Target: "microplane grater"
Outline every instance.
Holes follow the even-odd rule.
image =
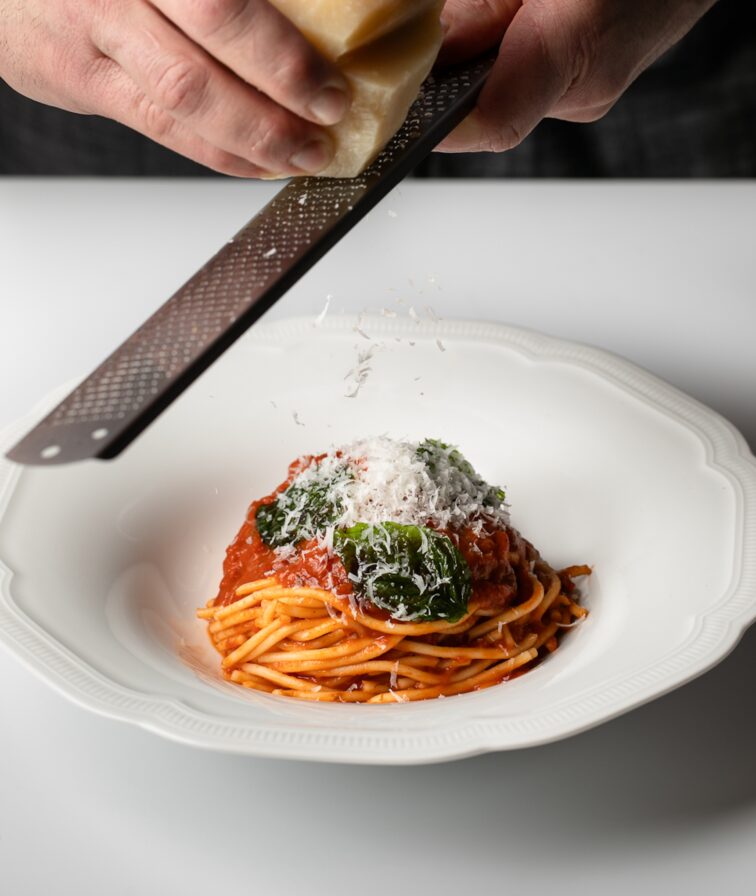
[[[54,465],[92,458],[109,459],[118,455],[173,401],[413,169],[470,112],[494,62],[490,57],[432,75],[426,80],[402,127],[365,173],[353,179],[294,178],[258,214],[62,402],[7,454],[11,460],[28,465]]]

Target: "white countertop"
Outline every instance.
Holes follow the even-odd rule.
[[[756,864],[756,631],[751,630],[724,664],[682,689],[593,731],[553,745],[426,768],[364,768],[261,760],[201,752],[83,711],[49,689],[4,651],[0,655],[0,881],[15,896],[75,892],[204,894],[239,888],[260,894],[348,894],[500,892],[619,894],[751,892]],[[315,268],[271,313],[276,316],[319,313],[330,292],[334,311],[359,312],[403,301],[445,316],[500,320],[597,345],[636,361],[726,415],[756,448],[756,183],[414,183],[404,184]],[[275,185],[206,181],[3,180],[0,187],[0,428],[61,383],[86,373],[163,301],[274,193]]]

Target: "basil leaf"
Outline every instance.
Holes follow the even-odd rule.
[[[490,485],[481,477],[458,449],[439,440],[426,439],[417,447],[417,455],[425,464],[431,478],[439,485],[450,485],[453,493],[460,494],[477,495],[479,503],[497,509],[504,504],[506,496],[503,489]]]
[[[337,522],[343,510],[342,502],[334,490],[336,485],[352,476],[345,465],[330,476],[319,476],[317,469],[314,475],[308,471],[296,480],[271,503],[259,506],[256,515],[256,524],[262,540],[270,547],[293,545],[312,538]]]
[[[459,620],[467,611],[472,586],[470,569],[464,558],[448,537],[429,528],[386,522],[373,525],[361,523],[335,534],[334,547],[346,569],[358,597],[389,613],[395,620],[404,621]]]

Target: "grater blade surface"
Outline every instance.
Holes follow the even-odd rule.
[[[54,465],[92,458],[108,459],[117,456],[170,404],[424,158],[470,112],[494,61],[488,58],[429,76],[402,127],[364,174],[352,179],[296,178],[289,182],[256,216],[19,443],[7,453],[10,460],[29,465]]]

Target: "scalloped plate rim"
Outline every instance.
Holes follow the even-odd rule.
[[[495,322],[455,320],[426,322],[370,317],[371,327],[390,335],[413,333],[432,337],[485,342],[522,353],[541,361],[558,361],[580,366],[675,420],[698,438],[704,448],[707,466],[725,474],[738,497],[740,550],[740,580],[731,582],[716,605],[697,617],[696,632],[713,628],[714,644],[692,657],[693,633],[681,646],[634,676],[646,676],[646,683],[635,686],[611,708],[605,706],[564,714],[556,721],[560,706],[541,719],[538,732],[531,725],[519,730],[513,722],[475,713],[430,735],[427,731],[394,734],[387,732],[303,732],[294,725],[265,731],[265,726],[223,721],[197,711],[178,699],[146,694],[114,683],[55,640],[20,610],[11,596],[14,573],[0,556],[0,642],[37,676],[75,704],[107,718],[130,723],[174,741],[203,749],[263,757],[365,764],[417,764],[448,761],[494,751],[542,745],[582,733],[676,689],[716,666],[732,651],[756,617],[756,462],[742,434],[720,414],[643,368],[606,350],[528,329]],[[0,430],[0,451],[4,451],[69,392],[73,383],[54,389],[26,415]],[[313,318],[289,318],[257,325],[242,345],[270,342],[301,334],[313,324]],[[24,471],[2,457],[0,461],[0,524]],[[334,315],[320,324],[323,330],[339,333],[352,329],[359,317]],[[611,700],[611,688],[604,683],[578,698]],[[660,667],[677,659],[678,670],[660,674]],[[411,741],[398,750],[387,750],[387,741]]]

